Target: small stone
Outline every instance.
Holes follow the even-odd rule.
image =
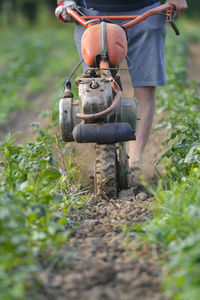
[[[118,197],[119,199],[124,198],[135,197],[135,195],[133,189],[129,189],[127,190],[121,190],[118,195]]]
[[[148,194],[144,192],[139,192],[141,193],[137,194],[136,199],[138,201],[145,201],[149,198]]]
[[[60,275],[56,275],[52,280],[51,285],[52,287],[57,288],[61,286],[63,282],[63,277]]]

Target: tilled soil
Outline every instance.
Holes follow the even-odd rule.
[[[75,230],[70,240],[63,249],[68,255],[68,263],[66,267],[60,270],[53,272],[49,278],[42,299],[53,299],[62,300],[66,299],[89,300],[102,300],[106,299],[113,300],[145,300],[149,299],[158,300],[165,299],[160,290],[162,274],[160,267],[154,261],[154,257],[153,253],[149,248],[143,248],[135,255],[134,250],[139,246],[134,240],[134,236],[129,238],[128,245],[125,240],[125,234],[122,230],[122,227],[143,222],[151,217],[151,213],[146,207],[152,205],[152,197],[141,185],[137,185],[130,190],[121,192],[119,198],[108,202],[102,199],[101,200],[93,196],[88,203],[86,216],[82,221],[81,226]],[[72,209],[72,219],[81,218]]]
[[[63,250],[66,254],[67,262],[63,268],[59,269],[44,270],[41,274],[40,278],[43,283],[41,291],[41,297],[37,299],[48,300],[69,300],[73,299],[80,300],[122,300],[165,300],[160,288],[162,277],[161,267],[154,262],[157,255],[156,251],[144,246],[138,246],[138,242],[133,235],[129,237],[129,243],[126,243],[126,236],[123,229],[127,226],[140,223],[145,221],[151,217],[151,212],[146,208],[152,205],[153,200],[150,194],[140,184],[135,184],[134,188],[128,191],[122,192],[118,199],[112,200],[110,202],[92,197],[88,202],[87,214],[84,217],[79,215],[71,209],[71,218],[80,222],[81,224],[73,233],[69,242],[64,246]],[[151,181],[153,174],[153,163],[160,152],[160,146],[164,134],[156,132],[151,134],[144,159],[144,169],[142,171],[147,180]],[[27,125],[36,119],[36,115],[25,110],[20,112],[20,115],[15,115],[8,124],[1,129],[5,134],[9,131],[13,132],[17,130],[23,131],[23,137],[20,142],[25,138],[33,137],[31,132],[27,129]],[[76,162],[82,165],[84,176],[92,168],[94,157],[94,151],[91,145],[87,147],[74,148],[80,156],[76,157]],[[191,48],[193,56],[191,62],[189,76],[198,79],[199,73],[199,69],[192,67],[199,64],[199,44]],[[38,103],[38,108],[47,109],[49,104],[43,101],[42,96]],[[125,96],[132,97],[132,92],[125,84]],[[128,79],[124,76],[126,84]]]

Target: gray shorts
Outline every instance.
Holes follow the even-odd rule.
[[[133,87],[146,86],[153,86],[164,85],[166,84],[165,73],[165,48],[166,26],[165,15],[154,15],[137,25],[127,30],[128,36],[128,56],[133,63],[133,67],[130,71],[131,78]],[[75,42],[80,56],[82,59],[81,50],[81,38],[85,29],[82,25],[76,24],[75,31]],[[143,13],[151,8],[155,7],[159,5],[158,3],[152,5],[136,11],[117,12],[117,15],[138,15]],[[91,9],[87,9],[83,8],[82,10],[85,15],[116,15],[116,12],[109,12],[96,11]],[[83,69],[85,70],[87,67],[83,62]],[[131,64],[127,61],[129,66]]]

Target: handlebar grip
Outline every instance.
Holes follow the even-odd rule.
[[[181,35],[180,34],[180,33],[175,23],[172,21],[171,23],[170,21],[170,26],[171,24],[172,28],[177,36]]]

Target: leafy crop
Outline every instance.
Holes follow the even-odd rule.
[[[78,225],[77,221],[71,218],[71,210],[80,214],[84,213],[85,199],[80,192],[80,188],[77,182],[77,169],[72,164],[63,147],[65,166],[60,161],[56,148],[58,144],[51,131],[51,125],[45,129],[39,129],[38,124],[34,123],[38,136],[36,140],[22,145],[16,145],[13,137],[8,135],[4,141],[0,143],[0,268],[0,299],[7,300],[17,299],[21,300],[26,298],[26,291],[29,286],[35,286],[31,291],[33,299],[37,299],[37,291],[40,287],[41,283],[39,275],[44,269],[55,268],[59,265],[66,263],[67,258],[61,246],[68,241],[71,231]],[[76,64],[78,57],[74,50],[75,45],[72,41],[73,26],[52,27],[49,23],[42,27],[23,27],[9,28],[1,32],[0,43],[1,43],[0,54],[0,124],[4,123],[9,117],[10,112],[19,108],[28,107],[34,109],[30,100],[42,92],[45,101],[47,96],[58,105],[57,91],[61,91],[66,76]],[[57,109],[53,107],[53,115],[55,116]],[[66,177],[66,170],[70,187],[70,191]]]
[[[85,207],[84,197],[78,196],[74,196],[78,188],[73,187],[73,194],[69,192],[65,179],[65,175],[58,172],[58,159],[54,153],[56,147],[54,138],[49,131],[39,130],[40,133],[35,142],[30,142],[24,145],[16,145],[10,136],[8,135],[5,141],[1,143],[0,148],[1,155],[0,220],[0,229],[1,233],[0,242],[0,298],[5,300],[8,299],[24,299],[26,288],[33,281],[38,282],[37,275],[44,266],[48,266],[53,260],[57,264],[64,263],[65,259],[64,255],[61,250],[61,245],[66,242],[73,227],[77,225],[76,221],[70,219],[70,214],[68,208],[73,207],[75,211]],[[73,185],[73,180],[76,173],[76,168],[73,169],[69,161],[68,166],[68,171],[70,175],[70,184]]]
[[[175,40],[175,37],[170,35],[167,41],[167,69],[168,85],[159,89],[158,96],[158,101],[159,111],[164,113],[165,120],[157,126],[158,131],[161,128],[170,129],[170,136],[166,144],[167,149],[158,162],[164,162],[165,166],[165,170],[161,173],[157,172],[160,178],[158,186],[153,192],[155,198],[155,202],[152,209],[154,215],[153,219],[142,225],[133,226],[135,233],[142,239],[150,243],[154,249],[158,249],[162,259],[168,257],[164,266],[167,272],[163,285],[166,293],[170,298],[178,300],[198,300],[200,291],[200,237],[199,233],[200,225],[200,156],[200,131],[199,102],[200,98],[197,93],[197,87],[188,81],[186,76],[187,66],[185,56],[187,52],[186,40],[183,39]],[[176,47],[176,55],[174,50]]]
[[[159,109],[160,112],[165,111],[167,113],[163,122],[156,127],[159,128],[166,128],[171,130],[171,134],[167,142],[168,144],[168,149],[162,156],[159,161],[166,159],[170,164],[165,166],[170,169],[167,175],[170,176],[169,181],[180,180],[183,176],[188,176],[193,168],[198,166],[200,155],[200,124],[199,109],[200,97],[197,92],[197,86],[192,86],[190,82],[188,82],[186,74],[187,66],[185,56],[187,53],[187,40],[182,39],[180,43],[176,46],[177,54],[176,59],[173,54],[174,44],[178,42],[171,38],[169,38],[167,48],[167,73],[168,85],[158,91]]]

